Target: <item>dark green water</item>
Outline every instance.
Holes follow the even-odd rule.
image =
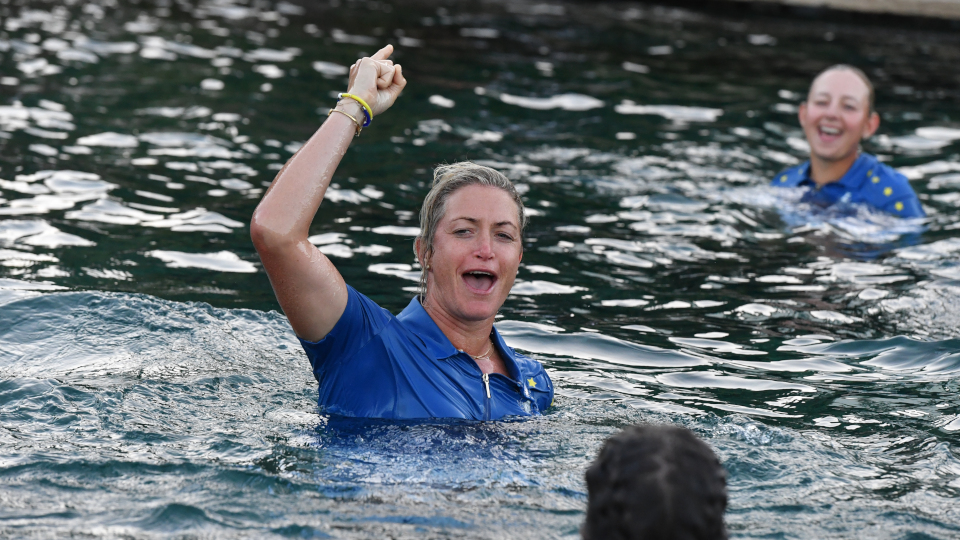
[[[703,13],[644,4],[483,2],[113,2],[0,2],[0,537],[205,538],[576,538],[585,502],[582,474],[604,438],[626,424],[643,421],[680,423],[696,431],[719,453],[730,475],[728,526],[734,538],[954,538],[960,535],[957,383],[960,370],[960,210],[960,32],[892,21],[824,20],[824,14],[764,15],[745,10]],[[518,283],[498,325],[509,343],[544,362],[557,385],[556,408],[540,419],[489,424],[355,422],[316,413],[316,384],[249,242],[247,221],[266,184],[321,121],[346,81],[341,67],[391,41],[411,83],[395,107],[364,131],[345,158],[312,231],[349,283],[396,312],[407,304],[414,284],[410,232],[434,164],[469,158],[501,168],[523,188],[532,217]],[[764,187],[772,174],[805,156],[794,110],[814,72],[838,61],[860,65],[874,78],[883,124],[865,148],[909,175],[930,218],[922,223],[903,223],[868,211],[816,212]]]

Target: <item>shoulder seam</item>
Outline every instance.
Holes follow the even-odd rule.
[[[347,285],[358,295],[364,298],[379,309],[386,313],[387,317],[387,321],[383,324],[380,324],[375,331],[371,333],[370,337],[357,346],[357,348],[355,352],[344,357],[343,360],[348,360],[354,357],[383,332],[386,327],[393,322],[396,318],[394,315],[368,297],[367,297],[351,286]]]

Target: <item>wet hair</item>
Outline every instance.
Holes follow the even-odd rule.
[[[875,91],[872,83],[864,71],[854,66],[846,64],[836,64],[823,70],[814,78],[808,91],[808,98],[813,89],[813,83],[823,75],[832,71],[847,71],[851,72],[863,81],[868,90],[868,113],[872,113],[876,110],[874,109],[875,99]]]
[[[685,428],[663,425],[643,425],[629,427],[607,439],[585,476],[588,492],[586,519],[581,531],[584,540],[725,540],[727,536],[723,518],[727,503],[726,480],[724,469],[710,447]]]
[[[519,193],[514,185],[506,176],[492,168],[465,161],[446,165],[440,165],[435,169],[432,188],[426,196],[420,211],[420,231],[414,243],[414,252],[422,266],[419,287],[419,292],[422,303],[426,290],[426,267],[434,249],[434,240],[438,226],[445,214],[447,201],[453,193],[462,188],[472,185],[491,186],[502,190],[510,196],[517,206],[518,220],[521,237],[526,224],[527,216]],[[423,257],[421,261],[417,248],[418,241]]]

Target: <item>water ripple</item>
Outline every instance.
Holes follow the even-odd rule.
[[[840,40],[817,18],[734,17],[646,5],[485,3],[481,11],[430,1],[412,6],[389,2],[260,2],[21,4],[4,6],[0,50],[0,419],[1,536],[186,537],[266,536],[532,538],[577,537],[585,499],[582,473],[604,438],[626,424],[646,421],[686,424],[716,449],[728,469],[731,501],[728,523],[733,537],[954,537],[960,518],[952,503],[960,478],[955,449],[960,248],[958,133],[952,34],[932,27],[919,34],[892,23],[880,33],[866,21],[847,24]],[[493,425],[449,422],[387,423],[324,417],[315,411],[316,384],[250,245],[245,223],[273,176],[313,133],[346,84],[347,65],[392,41],[413,83],[390,111],[351,143],[308,235],[351,284],[397,313],[412,297],[420,271],[409,249],[434,165],[465,158],[497,168],[515,181],[529,211],[522,273],[501,311],[505,339],[543,362],[557,385],[556,405],[542,418]],[[766,187],[771,175],[806,158],[809,148],[795,117],[810,75],[781,69],[786,54],[799,64],[828,65],[839,56],[885,59],[876,81],[883,125],[863,147],[910,178],[929,217],[906,222],[856,206],[810,207],[795,193]]]

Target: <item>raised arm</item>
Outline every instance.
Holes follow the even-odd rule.
[[[277,175],[253,214],[251,222],[251,237],[280,305],[298,336],[309,341],[321,340],[335,325],[346,307],[347,297],[345,283],[332,262],[307,240],[311,223],[319,208],[332,177],[356,132],[357,126],[347,115],[334,113],[330,115],[317,131],[285,165]],[[371,57],[358,60],[350,69],[348,92],[359,96],[369,104],[375,117],[393,104],[406,83],[401,67],[387,59],[394,50],[390,44]],[[342,99],[336,108],[363,122],[364,117],[360,105],[349,99]]]

